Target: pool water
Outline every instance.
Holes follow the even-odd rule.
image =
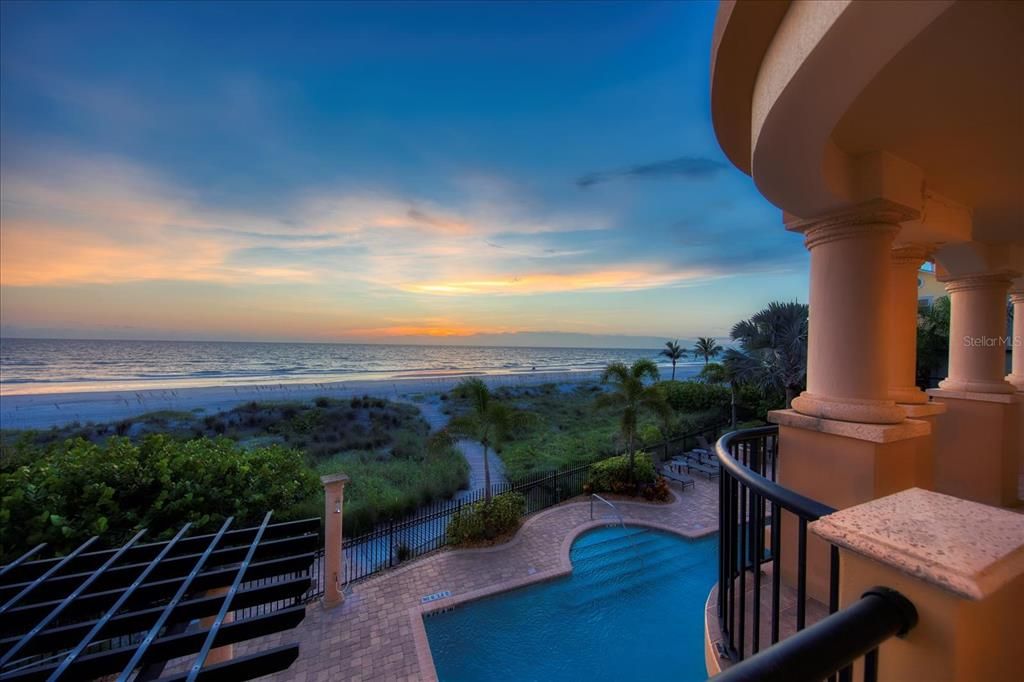
[[[441,682],[504,680],[549,682],[559,680],[706,680],[703,635],[705,603],[717,573],[717,535],[694,541],[651,529],[613,527],[589,531],[577,538],[571,549],[572,575],[472,602],[450,611],[426,617],[424,621],[437,673]]]

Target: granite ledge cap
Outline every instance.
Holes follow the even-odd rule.
[[[345,474],[333,474],[329,475],[320,476],[320,480],[323,485],[340,482],[344,483],[349,481],[351,479]]]
[[[792,409],[774,410],[768,413],[768,421],[783,426],[791,427],[876,443],[887,443],[925,436],[931,433],[931,425],[926,421],[907,419],[897,424],[873,424],[857,422],[848,422],[805,415]]]
[[[964,391],[949,389],[936,388],[925,391],[933,400],[938,401],[953,399],[954,400],[965,400],[979,402],[983,402],[1007,404],[1013,404],[1020,400],[1020,392],[996,393],[992,393],[969,391]]]
[[[810,524],[812,532],[833,544],[886,565],[942,589],[971,600],[981,600],[993,594],[1006,584],[1024,575],[1024,515],[1015,512],[917,488],[912,488],[828,515]]]

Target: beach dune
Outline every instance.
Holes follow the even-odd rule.
[[[121,420],[152,412],[168,410],[176,411],[213,413],[229,409],[250,401],[274,401],[307,400],[322,396],[333,398],[347,398],[364,395],[395,399],[405,399],[418,393],[435,393],[449,390],[466,377],[465,373],[453,375],[377,380],[197,387],[39,394],[13,394],[0,397],[0,429],[41,429],[73,423],[101,423]],[[490,387],[535,385],[546,383],[573,383],[597,380],[600,376],[600,370],[564,372],[541,372],[479,375]]]

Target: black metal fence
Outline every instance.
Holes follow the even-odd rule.
[[[361,580],[423,554],[439,549],[447,544],[447,527],[452,518],[466,507],[485,498],[485,489],[463,493],[451,500],[441,501],[419,509],[414,515],[401,520],[385,522],[371,532],[343,539],[343,583],[348,584]],[[593,463],[571,465],[559,470],[540,473],[512,481],[492,485],[492,496],[514,491],[523,494],[526,503],[524,515],[529,515],[557,504],[564,500],[582,493]],[[322,595],[322,584],[319,593],[311,595],[311,599]]]
[[[729,426],[729,422],[721,422],[698,428],[681,435],[670,438],[660,443],[647,446],[646,450],[653,458],[665,461],[678,454],[702,447],[706,445],[712,448],[719,437]]]
[[[479,489],[461,493],[451,500],[442,500],[419,509],[411,516],[382,523],[368,533],[343,539],[343,584],[350,584],[424,554],[444,547],[447,543],[447,528],[451,518],[465,507],[485,498],[485,489]],[[509,492],[519,492],[525,496],[525,517],[583,493],[592,466],[597,462],[573,463],[558,470],[542,472],[511,481],[492,485],[492,495]],[[656,457],[698,447],[702,436],[711,444],[727,425],[723,423],[700,428],[647,448]],[[311,587],[302,600],[309,603],[324,595],[322,548],[310,569]]]

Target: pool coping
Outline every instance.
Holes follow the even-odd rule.
[[[468,592],[454,595],[435,601],[410,607],[409,615],[421,679],[425,682],[439,682],[425,627],[424,617],[451,610],[460,606],[501,593],[571,575],[573,567],[570,555],[572,545],[581,534],[594,529],[619,525],[604,519],[595,519],[572,528],[563,540],[559,552],[559,567],[518,578],[504,581]],[[528,518],[510,541],[493,547],[448,550],[460,553],[486,553],[504,550],[520,542],[528,528],[542,518],[573,506],[590,505],[589,500],[559,505],[543,511]],[[692,532],[654,521],[642,520],[623,520],[626,526],[649,528],[666,532],[691,540],[700,539],[719,532],[717,528],[711,528],[698,532]],[[651,503],[616,500],[616,506],[638,506],[651,508]],[[674,500],[668,507],[680,503],[682,499],[672,490]]]

